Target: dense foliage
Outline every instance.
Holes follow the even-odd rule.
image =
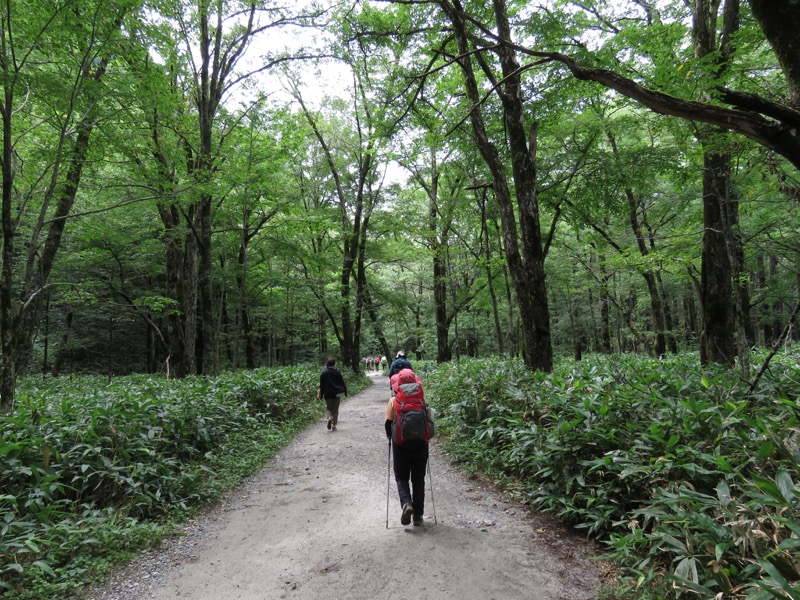
[[[580,362],[564,362],[551,376],[527,371],[518,360],[467,360],[433,369],[426,376],[427,389],[438,411],[439,430],[446,436],[446,447],[451,456],[491,475],[535,508],[551,512],[607,545],[637,598],[664,579],[692,597],[759,598],[797,598],[800,579],[800,494],[796,485],[800,455],[798,433],[800,422],[800,369],[796,349],[777,359],[756,392],[748,395],[746,386],[726,372],[703,371],[695,354],[655,361],[627,355],[612,357],[591,356]]]
[[[401,347],[425,359],[523,353],[533,342],[519,295],[535,274],[539,304],[549,306],[536,328],[558,354],[576,351],[672,353],[697,350],[713,316],[734,305],[740,313],[717,329],[727,342],[736,328],[738,351],[778,343],[797,303],[797,170],[779,154],[742,136],[700,131],[697,122],[654,113],[648,104],[571,76],[562,51],[596,75],[607,68],[654,93],[721,109],[736,92],[780,115],[792,89],[751,7],[762,2],[620,2],[553,0],[547,10],[529,0],[449,2],[316,3],[100,0],[49,2],[11,1],[2,7],[6,95],[3,258],[0,304],[4,390],[0,410],[10,409],[17,374],[99,373],[215,374],[225,369],[298,364],[336,353],[346,368],[364,354],[391,354]],[[705,153],[726,155],[724,193],[731,247],[704,256],[708,235],[721,229],[709,217]],[[510,137],[525,133],[536,162],[515,170]],[[479,113],[498,160],[488,167],[470,119]],[[512,211],[497,198],[505,179],[511,198],[526,186],[530,210]],[[514,260],[513,245],[542,236],[540,253]],[[497,26],[507,18],[510,56],[502,60]],[[465,59],[469,58],[479,102],[466,96]],[[456,47],[452,32],[462,20],[468,51]],[[726,26],[727,6],[737,14],[735,33]],[[523,217],[536,208],[540,222],[523,227]],[[500,91],[519,75],[519,94]],[[510,79],[501,69],[516,61],[520,70]],[[504,103],[519,96],[516,118]],[[707,290],[715,273],[724,290]],[[697,55],[700,38],[708,38],[707,53]],[[729,283],[740,283],[735,300]]]
[[[792,552],[796,495],[796,378],[789,353],[778,357],[759,383],[750,366],[795,339],[800,306],[800,178],[800,63],[794,40],[800,25],[800,3],[757,0],[580,0],[422,0],[279,2],[275,0],[11,0],[0,4],[1,148],[0,240],[0,440],[1,585],[12,588],[36,578],[66,594],[82,557],[117,540],[161,535],[151,523],[209,500],[227,485],[213,463],[240,446],[272,448],[305,420],[312,373],[293,367],[336,354],[345,370],[358,373],[361,357],[407,352],[443,365],[432,371],[453,453],[514,483],[523,498],[605,541],[641,586],[667,565],[682,589],[739,596],[756,588],[784,595],[798,575]],[[217,376],[221,372],[278,365],[289,370]],[[584,351],[606,355],[578,362]]]
[[[121,377],[110,381],[100,378],[26,379],[20,384],[18,410],[0,421],[0,587],[16,598],[65,597],[121,560],[127,553],[157,542],[172,529],[169,524],[184,518],[199,506],[212,502],[244,476],[252,474],[298,431],[321,414],[321,403],[314,397],[320,371],[307,367],[230,372],[215,378],[193,377],[173,382],[140,376]],[[349,387],[354,392],[366,386],[366,378],[350,378]]]

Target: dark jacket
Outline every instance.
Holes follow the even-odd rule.
[[[340,371],[333,367],[326,367],[322,372],[320,376],[320,382],[319,387],[323,398],[329,399],[337,397],[339,395],[347,395],[347,389],[342,375]]]
[[[395,374],[406,368],[413,370],[411,363],[407,358],[400,357],[395,359],[390,366],[388,374],[390,378]]]

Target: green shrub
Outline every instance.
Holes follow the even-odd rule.
[[[795,597],[800,575],[797,508],[798,432],[800,373],[796,355],[788,354],[776,360],[755,394],[747,394],[746,386],[728,372],[701,368],[696,356],[686,355],[659,360],[630,356],[591,356],[580,362],[566,361],[552,374],[530,373],[519,360],[468,360],[431,369],[426,375],[427,392],[438,413],[439,429],[447,452],[473,469],[482,469],[534,507],[551,512],[607,545],[628,579],[641,589],[669,572],[676,589],[706,597]]]
[[[197,377],[168,381],[136,375],[109,381],[101,378],[28,379],[20,382],[15,412],[0,418],[0,584],[13,598],[65,597],[107,568],[111,556],[154,543],[169,530],[168,522],[210,502],[265,463],[291,436],[320,414],[320,403],[315,397],[319,376],[318,368],[302,367],[227,373],[215,378]],[[348,382],[353,393],[367,384],[364,377]]]

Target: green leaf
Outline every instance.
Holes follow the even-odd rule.
[[[794,505],[797,495],[797,491],[791,477],[788,472],[784,470],[780,470],[776,475],[776,481],[777,485],[780,490],[783,497],[790,505]]]
[[[758,457],[763,460],[771,456],[775,449],[775,445],[769,440],[766,440],[760,445],[758,453]]]
[[[43,561],[39,560],[32,563],[32,565],[37,567],[52,577],[56,576],[55,572],[49,564]]]
[[[715,559],[718,563],[721,560],[726,548],[723,544],[716,544],[715,547]]]
[[[3,568],[3,572],[7,572],[12,571],[20,574],[24,572],[24,569],[22,565],[18,563],[10,563]]]
[[[718,498],[723,507],[727,507],[731,501],[730,489],[727,483],[722,480],[717,486],[716,490]]]
[[[782,503],[786,501],[782,491],[776,484],[769,480],[758,477],[754,477],[753,480],[756,484],[760,488],[767,494],[777,501]]]
[[[672,578],[683,587],[699,594],[701,598],[715,598],[716,596],[715,592],[709,588],[692,581],[677,576],[673,574]]]
[[[690,557],[686,557],[679,562],[675,570],[675,575],[681,579],[695,584],[699,583],[696,560]]]
[[[678,540],[670,535],[663,535],[662,538],[665,542],[675,550],[682,554],[687,554],[687,549],[684,543]]]
[[[2,444],[0,447],[0,456],[9,454],[13,451],[18,450],[22,446],[19,444]]]
[[[800,593],[791,586],[775,566],[766,560],[757,561],[764,571],[767,572],[774,581],[788,596],[792,600],[800,600]],[[777,598],[784,598],[785,596],[777,594],[771,589],[761,582],[757,582],[759,586],[773,594]]]

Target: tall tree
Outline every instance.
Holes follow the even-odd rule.
[[[396,50],[370,51],[355,33],[350,10],[341,15],[340,39],[335,42],[330,52],[337,57],[337,64],[346,68],[352,78],[347,118],[352,128],[351,147],[338,156],[334,155],[333,140],[329,139],[318,121],[319,115],[304,97],[296,79],[289,78],[292,92],[306,117],[328,165],[340,214],[342,245],[342,265],[340,278],[341,316],[337,333],[344,364],[358,371],[360,360],[360,349],[367,283],[366,265],[369,222],[381,198],[390,138],[396,130],[398,119],[394,102],[405,86],[398,74],[400,67]],[[334,100],[333,105],[343,106],[343,102]]]
[[[360,362],[360,336],[365,284],[364,263],[367,233],[371,216],[378,200],[379,187],[376,172],[377,166],[375,154],[379,143],[375,126],[371,119],[362,82],[354,71],[356,92],[353,99],[354,145],[354,155],[351,164],[343,164],[334,154],[332,143],[326,136],[319,116],[305,101],[297,82],[292,82],[294,96],[302,110],[324,155],[334,186],[334,193],[338,204],[342,237],[342,265],[340,273],[339,290],[341,301],[340,327],[337,331],[341,353],[345,365],[358,370]],[[355,294],[351,293],[355,283]]]
[[[0,63],[3,91],[0,107],[2,122],[2,204],[0,208],[3,243],[0,282],[0,342],[2,353],[1,409],[9,411],[13,404],[17,374],[30,354],[32,336],[39,319],[47,285],[81,184],[83,169],[89,157],[93,132],[109,103],[110,88],[104,87],[103,80],[112,56],[122,51],[121,26],[125,15],[138,9],[138,2],[111,2],[100,0],[90,3],[67,2],[60,5],[40,5],[35,10],[14,1],[0,5]],[[15,269],[19,249],[18,242],[22,235],[26,236],[23,274]]]
[[[171,62],[170,66],[175,74],[174,92],[182,95],[188,109],[177,137],[184,154],[180,162],[193,182],[190,202],[184,206],[171,201],[160,204],[159,211],[168,236],[167,264],[175,285],[169,292],[183,310],[173,318],[174,357],[177,375],[218,371],[219,356],[216,338],[217,320],[214,309],[212,233],[214,201],[223,201],[224,193],[216,185],[226,143],[232,130],[238,126],[241,114],[225,111],[224,102],[258,74],[303,56],[302,51],[292,55],[280,49],[254,63],[252,54],[254,43],[269,31],[275,31],[290,25],[309,25],[320,13],[318,9],[289,8],[267,0],[256,2],[209,0],[195,0],[188,6],[181,2],[163,6],[161,16],[174,25],[174,37],[160,37],[167,46],[158,48]],[[164,166],[165,192],[174,185],[175,161],[163,161],[167,155],[157,144],[165,135],[154,130],[154,154]],[[174,123],[164,124],[156,111],[153,127],[172,127]],[[194,119],[194,127],[190,129],[186,116]]]
[[[727,131],[737,132],[782,155],[800,169],[800,115],[796,108],[800,59],[796,50],[796,28],[800,20],[800,8],[795,4],[783,4],[779,12],[770,12],[765,1],[750,2],[762,36],[769,42],[785,76],[786,102],[779,102],[749,90],[744,79],[721,78],[732,59],[731,35],[739,26],[739,0],[728,0],[724,3],[699,1],[688,5],[694,17],[693,32],[698,70],[710,74],[710,78],[700,85],[704,93],[700,98],[693,97],[696,87],[668,88],[667,92],[657,90],[657,84],[638,81],[619,70],[586,65],[589,59],[586,54],[571,56],[559,51],[548,51],[512,45],[518,51],[538,60],[556,61],[566,66],[576,78],[600,83],[659,113],[699,122]],[[707,239],[704,251],[704,267],[701,285],[704,322],[702,349],[705,360],[732,364],[736,353],[733,311],[743,303],[732,302],[731,282],[737,261],[733,238],[722,233],[733,229],[735,202],[730,198],[729,165],[724,151],[717,147],[706,152],[704,191]],[[664,33],[666,25],[661,22],[659,3],[636,2],[636,7],[644,12],[654,37]],[[614,34],[623,30],[612,25],[610,19],[601,18],[602,28]],[[508,44],[499,33],[484,30],[485,34],[499,44]],[[601,9],[591,3],[589,8],[575,4],[597,18]],[[715,137],[708,131],[700,136],[709,143]],[[734,89],[726,83],[742,84],[742,89]],[[740,354],[744,343],[739,335]]]
[[[437,362],[445,362],[450,360],[452,356],[449,340],[449,329],[454,313],[448,314],[448,284],[450,280],[447,257],[447,250],[450,242],[452,222],[452,210],[448,210],[448,206],[452,207],[452,197],[460,191],[461,183],[456,179],[448,190],[449,198],[440,192],[440,184],[446,185],[446,180],[443,181],[440,166],[439,148],[432,145],[426,150],[401,159],[402,164],[410,171],[413,181],[424,190],[427,198],[427,238],[426,242],[431,254],[433,299],[435,307],[436,343],[437,350],[436,357]]]
[[[703,174],[704,238],[701,277],[701,304],[703,315],[703,328],[700,345],[701,360],[705,363],[710,362],[725,363],[733,367],[737,353],[735,331],[744,331],[744,313],[742,309],[741,288],[736,282],[742,266],[739,261],[740,251],[734,232],[738,224],[738,202],[731,183],[731,157],[729,152],[720,146],[718,139],[723,133],[717,126],[708,126],[698,129],[697,136],[704,149],[703,160]],[[739,26],[739,0],[726,0],[722,6],[722,15],[718,14],[721,4],[717,1],[698,1],[694,3],[692,33],[696,58],[700,61],[711,62],[713,82],[722,81],[732,54],[732,38]],[[749,347],[740,335],[738,353],[743,373],[748,379]],[[717,21],[722,21],[722,28],[717,32]]]
[[[228,163],[234,163],[236,174],[232,174],[231,181],[232,185],[229,191],[231,216],[227,228],[237,233],[236,265],[235,272],[236,291],[235,328],[233,338],[232,366],[240,365],[240,345],[244,350],[244,365],[251,369],[257,367],[256,346],[252,309],[256,299],[250,284],[250,275],[254,254],[252,247],[257,238],[279,213],[285,212],[287,190],[283,185],[281,170],[285,164],[285,156],[280,146],[288,141],[298,142],[290,137],[277,139],[274,133],[284,115],[278,110],[272,120],[261,110],[251,110],[240,126],[232,145],[236,149]]]
[[[476,20],[469,16],[460,2],[436,2],[449,21],[456,44],[455,54],[452,58],[461,70],[475,142],[490,172],[503,226],[505,252],[516,295],[524,335],[523,358],[529,368],[548,372],[552,370],[552,345],[550,337],[550,322],[544,265],[545,257],[540,227],[536,175],[537,123],[527,119],[523,103],[521,71],[513,41],[507,6],[505,0],[493,0],[492,24],[480,28],[496,29],[504,44],[486,44],[472,29]],[[486,78],[501,104],[505,134],[501,142],[493,140],[485,116],[484,102],[475,68],[476,64]],[[502,145],[510,156],[513,193],[500,150]],[[493,69],[488,59],[492,52],[498,62]],[[515,212],[514,197],[518,208]]]

